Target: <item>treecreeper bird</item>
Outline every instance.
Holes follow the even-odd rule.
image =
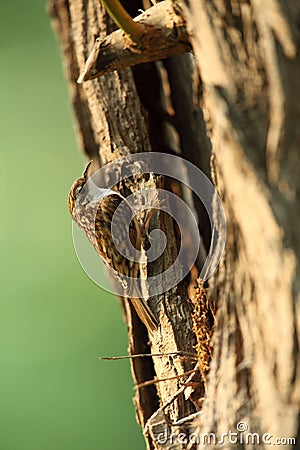
[[[111,190],[107,190],[109,195],[99,196],[99,189],[93,189],[94,183],[90,183],[91,179],[88,179],[88,170],[91,162],[89,162],[82,176],[75,181],[70,190],[68,197],[68,207],[72,218],[84,232],[96,251],[108,266],[114,270],[113,274],[120,274],[119,281],[122,280],[122,275],[135,278],[139,277],[140,271],[140,263],[126,258],[118,251],[112,237],[112,228],[111,228],[113,216],[120,203],[126,199],[116,192]],[[129,298],[139,317],[151,335],[157,328],[157,322],[152,312],[145,299],[141,298]],[[140,250],[142,243],[140,227],[139,223],[133,219],[130,224],[129,231],[131,241],[136,249]],[[118,225],[118,234],[117,239],[121,246],[125,242],[124,235],[129,229]],[[128,297],[125,287],[123,296]]]

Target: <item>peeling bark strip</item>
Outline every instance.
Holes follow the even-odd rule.
[[[93,48],[87,60],[84,68],[78,79],[78,83],[93,79],[111,71],[133,66],[142,63],[154,61],[176,55],[184,53],[191,50],[185,25],[181,17],[176,14],[174,9],[170,0],[165,0],[149,9],[145,12],[134,19],[137,22],[143,25],[144,29],[143,35],[140,41],[136,43],[129,39],[122,30],[118,30],[112,33],[103,39],[97,38]]]

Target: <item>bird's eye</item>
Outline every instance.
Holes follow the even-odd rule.
[[[78,198],[79,195],[82,189],[82,185],[81,187],[80,185],[76,187],[74,193],[74,197],[77,198]]]
[[[74,197],[76,200],[79,196],[79,195],[84,193],[84,186],[86,185],[82,184],[80,184],[75,188],[74,193]]]

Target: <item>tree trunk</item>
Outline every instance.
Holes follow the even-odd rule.
[[[190,441],[199,439],[199,448],[215,448],[223,433],[238,433],[238,444],[225,436],[225,448],[266,448],[278,438],[287,438],[278,447],[299,448],[290,438],[297,438],[299,426],[299,290],[300,216],[299,212],[300,172],[299,152],[300,144],[300,72],[299,39],[300,1],[198,0],[174,3],[173,15],[185,21],[193,52],[155,62],[149,62],[110,73],[81,84],[76,83],[94,46],[95,37],[103,38],[116,28],[98,0],[52,0],[50,7],[54,26],[62,46],[81,147],[96,167],[131,153],[155,151],[180,154],[210,176],[222,200],[227,222],[226,248],[217,271],[210,279],[207,293],[200,282],[195,290],[188,289],[188,279],[166,293],[150,298],[150,304],[161,324],[154,338],[148,336],[128,301],[124,300],[129,333],[129,354],[178,352],[177,357],[132,358],[132,370],[136,386],[155,378],[162,381],[138,387],[135,401],[138,419],[143,428],[148,448],[197,448]],[[158,264],[149,265],[148,274],[157,272],[176,252],[177,230],[168,216],[157,212],[151,227],[159,227],[168,234],[168,249]],[[194,199],[195,207],[201,220],[199,226],[207,250],[210,242],[209,223],[201,205]],[[126,189],[133,192],[146,182],[157,188],[159,181],[136,178]],[[142,4],[136,1],[123,3],[132,16],[137,16]],[[200,359],[197,363],[186,355],[196,351]],[[181,384],[189,378],[194,385]],[[172,180],[167,188],[177,189]],[[210,362],[208,375],[204,361]],[[213,337],[211,328],[215,314]],[[162,444],[161,433],[167,438]],[[209,439],[204,433],[214,433]]]

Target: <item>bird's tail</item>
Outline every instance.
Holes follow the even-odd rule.
[[[130,298],[131,302],[135,309],[139,317],[143,323],[146,327],[149,333],[153,336],[153,332],[157,329],[157,322],[150,308],[144,299],[138,298]]]

